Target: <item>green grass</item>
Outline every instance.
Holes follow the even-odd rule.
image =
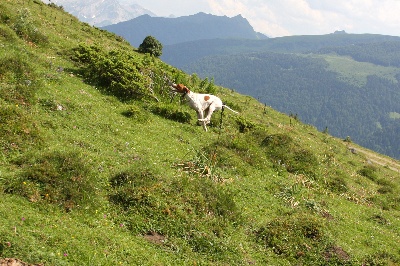
[[[390,67],[378,66],[370,63],[362,62],[358,62],[349,57],[340,56],[332,55],[325,55],[321,56],[329,63],[329,69],[335,72],[338,72],[341,77],[345,80],[357,86],[364,86],[367,82],[367,77],[370,75],[377,75],[387,79],[393,82],[397,83],[397,80],[395,76],[398,72],[398,69],[394,67]]]
[[[138,53],[119,37],[81,23],[55,6],[47,6],[38,1],[17,1],[19,5],[4,0],[0,5],[0,150],[0,257],[14,257],[30,263],[44,263],[48,265],[290,265],[400,265],[400,221],[399,172],[372,162],[363,153],[352,153],[349,148],[358,146],[330,136],[261,104],[254,99],[181,72],[156,59]],[[224,112],[221,125],[220,112],[215,114],[207,134],[196,123],[196,114],[176,98],[171,102],[164,76],[189,85],[197,91],[211,88],[231,106],[240,111],[240,115]],[[75,51],[83,43],[89,47],[95,43],[100,49],[94,55],[102,55],[95,63],[107,64],[109,56],[116,55],[111,62],[119,67],[88,69],[84,62],[76,59]],[[123,77],[138,78],[135,86],[122,82],[116,85],[114,70],[120,68]],[[15,28],[25,7],[26,24]],[[127,88],[136,92],[121,95],[119,90]],[[122,73],[127,69],[137,72],[132,76]]]
[[[389,115],[390,118],[393,119],[400,119],[400,114],[396,112],[390,112]]]

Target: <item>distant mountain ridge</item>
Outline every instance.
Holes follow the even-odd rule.
[[[204,39],[225,38],[252,39],[265,39],[269,37],[255,31],[248,21],[240,15],[230,18],[226,16],[218,16],[200,12],[194,15],[184,16],[175,18],[153,17],[147,15],[143,15],[128,21],[102,27],[104,29],[115,33],[123,37],[134,46],[138,47],[146,36],[151,35],[160,41],[163,45],[167,45]]]
[[[66,11],[77,17],[80,20],[99,27],[117,23],[122,21],[126,21],[144,14],[155,15],[155,14],[148,10],[136,4],[124,4],[117,0],[104,0],[100,1],[96,0],[87,0],[83,1],[77,0],[41,0],[46,3],[51,2],[63,7]]]
[[[337,31],[331,34],[321,35],[290,36],[274,38],[270,38],[263,40],[239,40],[211,39],[186,42],[168,45],[164,45],[163,52],[161,59],[167,63],[190,72],[188,65],[193,65],[194,62],[204,57],[218,55],[226,55],[259,52],[296,53],[318,53],[322,49],[327,50],[334,47],[352,47],[356,48],[358,44],[372,44],[374,43],[378,45],[383,42],[396,41],[400,41],[400,37],[396,36],[392,36],[375,34],[349,34]]]

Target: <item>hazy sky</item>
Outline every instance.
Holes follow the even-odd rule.
[[[158,15],[167,17],[171,15],[178,16],[190,15],[201,12],[232,17],[240,14],[248,20],[255,30],[271,37],[276,37],[294,35],[303,35],[326,34],[339,30],[344,30],[348,33],[373,33],[400,36],[400,0],[120,0],[121,2],[136,3]]]

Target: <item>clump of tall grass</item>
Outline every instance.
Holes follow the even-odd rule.
[[[18,11],[18,16],[14,19],[12,23],[12,27],[19,37],[26,41],[41,45],[47,44],[49,42],[48,37],[37,28],[35,22],[29,8],[25,8]]]
[[[266,153],[269,158],[274,162],[276,166],[283,166],[288,172],[296,174],[303,174],[315,178],[318,165],[318,161],[316,157],[313,152],[307,149],[303,148],[294,141],[292,137],[287,134],[274,134],[268,136],[263,140],[261,145],[266,148]]]
[[[27,154],[13,161],[21,170],[20,174],[15,178],[6,179],[5,192],[20,195],[32,202],[41,202],[54,204],[63,208],[68,211],[80,206],[90,206],[95,204],[96,192],[96,183],[94,174],[83,156],[76,152],[69,152],[56,151],[45,153],[40,155],[34,154]]]
[[[319,217],[304,213],[300,214],[297,213],[283,217],[279,217],[272,220],[255,232],[256,239],[260,243],[267,249],[271,250],[276,254],[284,257],[290,261],[298,264],[302,262],[312,261],[316,265],[345,265],[350,262],[350,255],[341,248],[335,245],[325,233],[325,223],[323,219]]]
[[[116,223],[125,225],[132,233],[146,235],[150,233],[164,236],[168,241],[167,247],[184,244],[190,246],[194,251],[211,256],[225,256],[226,252],[235,254],[237,251],[232,252],[236,247],[230,246],[225,238],[229,231],[242,222],[241,213],[235,202],[233,193],[214,181],[208,178],[185,176],[169,179],[164,178],[162,173],[144,161],[139,161],[131,168],[117,173],[110,178],[109,182],[110,186],[109,199],[119,213]]]

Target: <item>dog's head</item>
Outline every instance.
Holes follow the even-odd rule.
[[[173,91],[176,92],[180,93],[185,94],[189,92],[189,90],[185,85],[181,84],[172,84],[174,85],[170,85],[174,88]]]

